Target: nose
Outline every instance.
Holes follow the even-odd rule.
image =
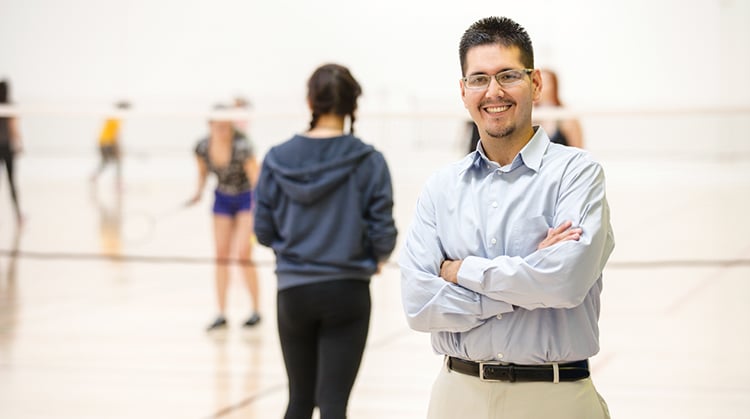
[[[495,97],[500,96],[500,97],[504,96],[504,91],[502,87],[494,76],[490,78],[490,83],[486,90],[486,97]]]

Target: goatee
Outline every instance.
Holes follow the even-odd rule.
[[[490,129],[486,131],[489,137],[496,138],[500,139],[501,138],[507,137],[514,133],[516,128],[514,124],[510,126],[508,126],[494,130]]]

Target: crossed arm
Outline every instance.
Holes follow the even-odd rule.
[[[438,232],[437,202],[442,199],[438,181],[424,191],[418,202],[414,222],[401,253],[399,262],[402,274],[402,300],[407,319],[412,329],[429,332],[438,331],[461,332],[473,329],[492,317],[521,308],[529,310],[540,308],[570,308],[580,305],[599,276],[614,245],[609,220],[609,211],[605,196],[603,175],[598,167],[592,166],[590,170],[579,173],[572,185],[561,192],[556,208],[557,226],[547,230],[546,236],[538,243],[534,252],[524,257],[503,255],[490,258],[468,255],[459,260],[446,259],[446,250]]]
[[[555,228],[549,228],[545,239],[538,245],[537,250],[543,249],[564,241],[578,241],[582,233],[581,227],[576,228],[572,228],[572,221],[566,221]],[[440,277],[446,281],[454,284],[458,284],[458,272],[463,261],[461,260],[453,260],[445,259],[440,266]]]

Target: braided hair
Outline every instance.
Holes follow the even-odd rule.
[[[325,64],[315,70],[308,82],[308,101],[312,110],[312,119],[310,123],[310,129],[315,128],[320,116],[332,113],[344,117],[348,116],[351,118],[350,133],[354,133],[355,112],[357,108],[357,100],[363,90],[346,67],[336,64]]]

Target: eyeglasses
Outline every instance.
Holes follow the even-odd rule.
[[[478,74],[468,76],[461,79],[467,89],[477,90],[482,89],[486,89],[490,84],[493,76],[501,87],[510,87],[516,85],[522,81],[524,75],[530,74],[535,70],[525,68],[519,70],[513,69],[500,72],[494,75]]]

